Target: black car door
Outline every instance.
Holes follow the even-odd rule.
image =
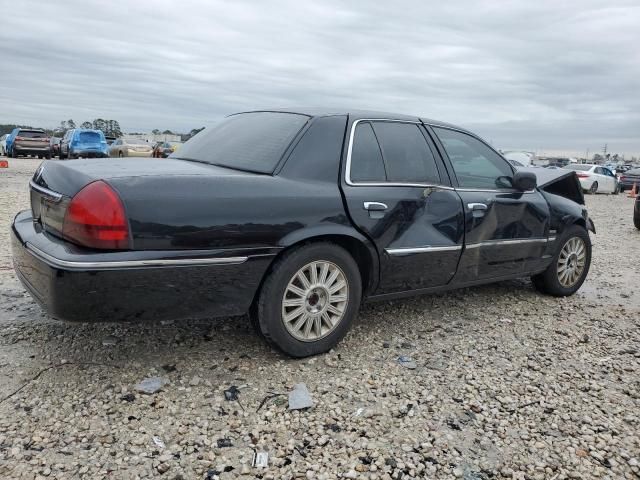
[[[347,157],[342,186],[350,217],[359,230],[375,243],[380,257],[380,282],[376,294],[392,293],[432,287],[447,284],[455,273],[462,249],[463,235],[463,211],[460,199],[451,186],[444,165],[424,127],[418,122],[361,119],[352,121],[347,149]]]
[[[465,213],[465,247],[454,283],[463,283],[490,278],[499,278],[532,271],[547,263],[549,236],[549,207],[543,196],[536,190],[524,192],[515,189],[510,185],[514,170],[509,163],[484,142],[468,133],[444,127],[433,126],[432,129],[457,182],[456,191],[462,199]]]

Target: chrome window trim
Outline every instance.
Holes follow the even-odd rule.
[[[385,118],[363,118],[354,121],[351,126],[349,137],[345,170],[345,183],[350,186],[387,187],[404,187],[433,188],[452,191],[481,192],[496,193],[535,193],[536,190],[532,190],[523,192],[513,189],[488,189],[470,188],[452,187],[447,185],[422,183],[386,182],[358,182],[352,181],[350,176],[351,168],[353,145],[356,127],[361,122],[373,122],[377,121],[403,123],[412,124],[420,126],[426,125],[445,128],[469,135],[486,144],[479,138],[467,131],[458,129],[443,125],[419,122],[421,121],[398,120]]]
[[[461,245],[454,245],[450,246],[433,246],[411,247],[396,248],[384,249],[390,255],[399,255],[417,253],[428,253],[432,252],[453,251],[459,251],[464,247]]]
[[[196,266],[219,265],[236,265],[241,264],[247,261],[249,257],[243,256],[215,258],[162,259],[137,260],[96,262],[86,261],[70,261],[59,259],[41,250],[27,242],[26,247],[28,251],[48,264],[55,267],[66,268],[100,270],[118,268],[162,267],[169,266]]]
[[[351,126],[349,137],[345,170],[345,181],[347,185],[352,186],[398,187],[413,187],[424,188],[428,187],[449,190],[455,190],[452,187],[438,184],[420,183],[388,182],[356,182],[352,181],[350,176],[353,144],[356,126],[361,122],[393,122],[398,123],[413,124],[420,127],[424,124],[419,121],[399,120],[383,118],[363,118],[354,121]]]
[[[37,184],[32,180],[30,180],[29,183],[30,188],[34,190],[47,196],[56,203],[62,201],[63,195],[41,186]]]

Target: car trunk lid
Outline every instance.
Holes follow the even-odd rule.
[[[117,180],[131,177],[136,178],[158,177],[158,188],[162,189],[162,183],[171,182],[171,178],[188,176],[195,177],[256,176],[249,173],[206,164],[176,159],[170,159],[160,162],[156,159],[104,159],[100,160],[76,160],[64,162],[45,161],[38,169],[30,182],[30,192],[31,208],[34,220],[38,224],[47,232],[61,236],[65,213],[72,198],[85,186],[97,180],[103,180],[118,190]],[[127,198],[123,199],[126,207]]]

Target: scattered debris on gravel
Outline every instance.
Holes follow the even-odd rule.
[[[27,159],[12,160],[0,179],[0,479],[163,478],[171,480],[252,478],[275,479],[440,479],[491,480],[640,479],[640,299],[637,261],[640,257],[640,234],[631,223],[632,201],[624,196],[587,195],[587,203],[596,226],[592,271],[579,294],[562,300],[537,294],[527,279],[398,301],[364,305],[357,323],[333,352],[320,357],[294,361],[269,348],[253,331],[247,318],[124,324],[68,324],[50,319],[22,288],[11,268],[8,227],[17,210],[28,208],[28,181],[39,162]],[[314,407],[290,410],[289,392],[302,381]],[[163,385],[152,394],[138,393],[137,384],[155,377]],[[416,368],[404,368],[398,359],[406,356]]]

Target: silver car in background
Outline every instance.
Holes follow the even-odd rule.
[[[112,143],[109,147],[109,157],[152,157],[153,146],[144,140],[137,139],[133,139],[119,138]]]

